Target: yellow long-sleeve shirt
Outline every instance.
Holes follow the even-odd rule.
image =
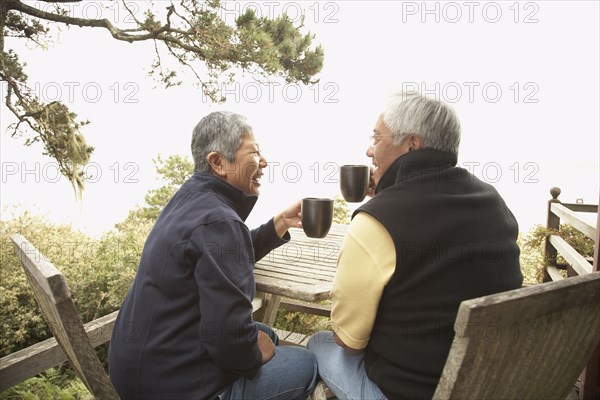
[[[332,307],[331,318],[333,329],[342,341],[348,346],[355,349],[363,349],[367,346],[376,316],[380,299],[384,288],[388,283],[395,270],[396,264],[396,254],[394,244],[388,232],[380,222],[367,213],[359,212],[353,219],[350,225],[339,257],[336,275],[334,279],[332,291]]]

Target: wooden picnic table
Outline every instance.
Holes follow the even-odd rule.
[[[291,241],[274,250],[255,264],[256,291],[266,293],[267,306],[262,321],[270,325],[274,322],[275,317],[282,296],[309,302],[316,302],[330,298],[330,294],[339,256],[343,243],[348,225],[334,224],[325,238],[319,239],[307,237],[301,229],[295,228],[290,229]]]

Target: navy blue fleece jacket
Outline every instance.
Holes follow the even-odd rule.
[[[195,173],[178,191],[163,210],[147,239],[135,279],[126,296],[116,322],[109,350],[109,366],[110,378],[122,399],[211,399],[222,388],[240,376],[252,377],[261,366],[261,355],[257,343],[258,330],[252,319],[252,300],[255,294],[254,263],[275,248],[289,240],[289,233],[282,240],[276,235],[273,220],[250,232],[244,222],[257,200],[257,196],[247,196],[243,192],[212,175]]]

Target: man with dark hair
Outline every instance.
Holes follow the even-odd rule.
[[[316,377],[316,360],[306,349],[292,346],[277,347],[277,337],[273,330],[252,320],[252,301],[255,294],[254,263],[275,248],[289,240],[288,228],[300,226],[300,201],[293,205],[257,229],[250,231],[244,222],[257,200],[260,189],[260,179],[267,162],[261,153],[250,126],[241,115],[225,112],[214,112],[202,119],[194,129],[192,147],[196,172],[182,186],[161,212],[145,244],[137,273],[120,310],[110,344],[109,361],[110,378],[122,399],[241,399],[305,399],[314,388]]]

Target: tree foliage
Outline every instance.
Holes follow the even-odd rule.
[[[89,122],[77,120],[77,115],[60,101],[44,103],[30,89],[24,67],[16,52],[7,48],[5,39],[25,40],[40,46],[47,46],[52,39],[51,26],[74,26],[106,29],[113,39],[132,43],[154,41],[156,54],[151,71],[166,87],[180,84],[176,70],[169,68],[162,55],[174,61],[181,67],[192,72],[204,93],[217,103],[226,100],[219,93],[219,83],[233,81],[235,70],[249,73],[257,79],[273,76],[292,82],[313,83],[323,64],[323,48],[311,46],[314,35],[301,33],[303,26],[302,21],[297,27],[285,14],[276,18],[258,17],[250,7],[232,23],[225,20],[222,3],[218,0],[205,1],[187,0],[163,2],[139,2],[148,6],[143,15],[135,15],[127,0],[119,0],[134,23],[134,28],[121,27],[107,19],[79,18],[70,14],[66,3],[78,3],[82,0],[42,1],[53,5],[50,11],[34,7],[20,0],[0,0],[0,80],[6,82],[7,90],[4,101],[7,107],[19,120],[9,128],[13,136],[26,133],[26,145],[41,141],[46,154],[56,159],[62,174],[69,179],[78,195],[83,191],[85,177],[83,171],[94,149],[86,143],[80,128]],[[116,1],[98,2],[106,8]]]
[[[333,222],[339,224],[350,224],[351,215],[346,202],[339,194],[334,197],[334,209]]]
[[[0,221],[0,357],[43,340],[51,336],[49,329],[38,309],[33,293],[11,243],[10,236],[15,233],[19,233],[26,237],[34,246],[64,274],[74,297],[78,311],[83,321],[87,322],[118,309],[135,274],[141,251],[148,229],[138,225],[128,231],[107,233],[99,240],[95,240],[84,234],[75,230],[69,225],[55,224],[42,217],[26,212],[7,221]]]

